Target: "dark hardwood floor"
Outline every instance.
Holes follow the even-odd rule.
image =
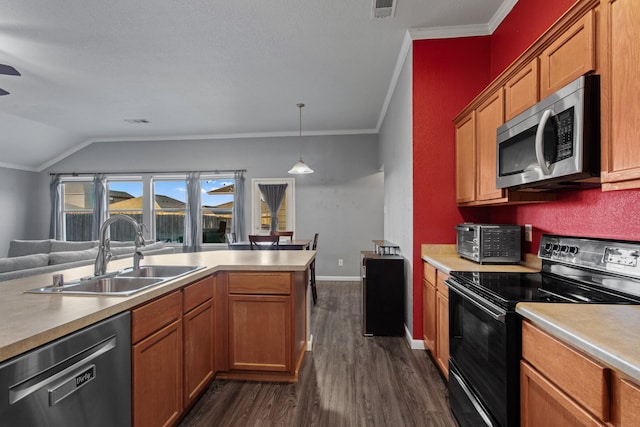
[[[307,352],[297,384],[264,383],[240,381],[215,380],[199,401],[181,423],[180,427],[221,426],[456,426],[448,408],[446,386],[426,352],[422,350],[411,350],[403,337],[363,337],[361,331],[361,295],[359,282],[318,282],[318,303],[312,311],[313,352]]]

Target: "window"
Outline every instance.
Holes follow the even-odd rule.
[[[187,180],[186,175],[176,173],[160,175],[141,174],[137,176],[109,175],[106,180],[107,206],[106,211],[107,217],[120,214],[127,215],[139,222],[148,225],[145,235],[148,239],[162,241],[169,244],[182,245],[186,234]],[[199,239],[198,244],[213,245],[226,244],[226,234],[233,231],[233,210],[235,199],[235,181],[233,175],[212,173],[202,173],[198,184],[201,196],[198,217],[195,225]],[[94,188],[93,176],[61,178],[61,212],[65,239],[79,241],[92,239],[93,214],[98,205],[94,200]],[[128,223],[117,221],[108,228],[111,241],[130,241],[135,239],[135,231]]]
[[[152,208],[153,212],[153,218],[156,240],[163,241],[169,243],[183,243],[185,232],[185,218],[186,208],[187,186],[185,179],[155,177],[153,183],[153,191],[154,203]]]
[[[63,220],[63,235],[66,241],[84,241],[91,240],[93,217],[94,199],[93,182],[85,180],[84,181],[68,179],[61,182],[62,188],[62,201],[61,201]]]
[[[273,179],[252,179],[252,226],[253,234],[270,234],[271,214],[258,186],[260,184],[287,184],[285,196],[278,211],[278,230],[287,230],[291,231],[295,230],[295,203],[294,199],[295,191],[295,179],[291,178]]]
[[[229,177],[225,178],[212,176],[203,176],[201,180],[201,203],[202,244],[213,243],[226,243],[225,234],[229,233],[233,230],[232,219],[232,214],[235,195],[235,184],[234,179]]]
[[[143,186],[140,178],[114,178],[110,177],[107,181],[108,199],[108,217],[121,214],[130,216],[139,223],[143,222]],[[118,221],[110,226],[109,231],[111,241],[131,241],[135,239],[135,231],[131,225],[122,221]]]

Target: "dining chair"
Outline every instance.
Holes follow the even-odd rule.
[[[277,249],[280,237],[276,235],[249,235],[250,248],[251,250],[268,249]],[[259,243],[270,243],[270,245],[262,245]]]
[[[288,238],[289,240],[293,240],[293,231],[272,231],[270,234],[275,236]]]
[[[230,232],[232,233],[226,233],[225,235],[229,250],[230,248],[231,250],[231,243],[235,243],[237,242],[236,233],[234,232]]]
[[[315,263],[315,257],[310,266],[310,281],[312,294],[314,305],[317,303],[317,293],[316,284]],[[312,245],[311,250],[317,250],[317,245],[318,237],[319,233],[315,233]]]

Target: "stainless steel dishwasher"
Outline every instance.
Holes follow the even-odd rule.
[[[63,426],[67,427],[108,426],[131,426],[131,369],[130,314],[126,312],[112,317],[0,364],[0,426]]]

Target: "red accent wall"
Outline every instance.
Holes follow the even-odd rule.
[[[422,278],[421,243],[455,243],[454,226],[464,220],[456,206],[455,197],[455,132],[452,120],[489,82],[489,68],[490,48],[489,37],[414,41],[413,46],[413,180],[414,196],[413,325],[413,337],[422,337]]]
[[[541,2],[540,0],[519,0],[507,16],[491,36],[491,68],[490,75],[492,80],[508,67],[518,57],[547,29],[574,4],[577,0],[557,0]]]

